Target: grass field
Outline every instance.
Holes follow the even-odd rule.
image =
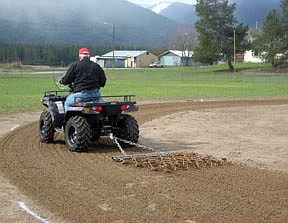
[[[124,69],[106,70],[107,80],[106,87],[101,90],[102,95],[135,94],[138,101],[184,100],[192,100],[201,98],[208,99],[252,98],[259,97],[288,97],[288,74],[273,74],[261,73],[267,68],[268,64],[236,64],[236,72],[231,73],[225,72],[226,65],[210,66],[212,67],[182,68],[140,69]],[[10,68],[6,66],[5,69],[0,67],[0,97],[1,103],[0,112],[37,110],[42,108],[40,101],[44,91],[49,90],[58,90],[54,83],[54,77],[63,75],[64,69],[46,68]]]

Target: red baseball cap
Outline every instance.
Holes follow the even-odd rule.
[[[90,53],[88,49],[86,48],[82,48],[80,49],[79,50],[79,57],[82,56],[80,57],[90,56]]]

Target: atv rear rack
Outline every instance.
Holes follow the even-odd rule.
[[[132,95],[115,95],[96,97],[76,97],[75,100],[75,105],[76,103],[76,99],[83,98],[87,99],[91,98],[92,99],[82,103],[104,103],[108,102],[111,104],[119,102],[130,102],[137,103],[133,100],[132,99],[136,96],[131,94]],[[59,90],[55,91],[48,91],[44,92],[44,94],[43,98],[48,98],[50,99],[54,97],[57,98],[62,97],[66,97],[68,96],[70,92],[66,90]],[[102,99],[104,100],[99,100]],[[108,100],[105,100],[106,99]]]
[[[75,97],[74,102],[74,104],[70,107],[76,107],[72,109],[73,111],[77,110],[81,111],[83,107],[104,106],[110,106],[110,108],[116,106],[127,106],[121,109],[125,112],[133,112],[138,110],[138,106],[135,104],[137,104],[135,100],[134,101],[135,95],[111,95],[111,96],[89,97]],[[69,91],[65,90],[59,90],[55,91],[47,91],[45,92],[43,97],[42,98],[42,104],[46,105],[48,108],[49,102],[56,102],[58,101],[63,103],[64,105],[64,102],[69,94]],[[79,109],[76,108],[78,107]]]
[[[85,107],[86,106],[92,106],[100,104],[103,105],[114,105],[119,104],[117,105],[126,104],[132,105],[136,104],[136,101],[134,101],[131,99],[135,97],[135,95],[111,95],[113,96],[109,96],[91,97],[84,96],[82,97],[75,97],[74,102],[74,106],[80,105]],[[79,100],[80,102],[77,101]]]

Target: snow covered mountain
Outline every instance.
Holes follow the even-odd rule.
[[[237,3],[235,15],[238,21],[251,27],[255,27],[256,23],[262,26],[268,13],[274,8],[277,10],[280,10],[280,0],[252,0],[254,1],[248,0],[229,0],[229,3]],[[180,24],[188,26],[193,26],[198,19],[196,14],[195,5],[182,3],[180,2],[171,2],[168,0],[164,1],[154,5],[146,8],[151,10],[157,14],[164,16]]]
[[[194,5],[198,2],[195,0],[166,0],[160,1],[162,0],[157,0],[153,1],[156,3],[150,3],[145,0],[126,0],[134,4],[136,4],[142,7],[149,9],[154,12],[158,14],[162,13],[161,12],[175,3],[181,3],[189,5]]]
[[[170,2],[160,2],[162,3],[155,4],[149,7],[149,9],[158,14],[159,14],[164,10],[170,6],[171,6],[172,3]]]
[[[143,3],[139,4],[139,5],[152,11],[156,13],[157,14],[161,14],[165,9],[173,7],[176,4],[183,4],[185,3],[179,3],[181,2],[166,1],[162,1],[164,2],[159,2],[155,4],[151,5]],[[191,5],[193,4],[184,4],[186,5],[192,6]]]

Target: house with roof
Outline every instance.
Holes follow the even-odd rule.
[[[249,51],[245,51],[244,54],[244,62],[260,63],[262,63],[266,61],[259,56],[261,55],[255,55],[255,53],[251,50],[247,50]]]
[[[97,58],[97,62],[101,67],[108,68],[112,68],[113,66],[113,58],[114,60],[114,67],[117,68],[132,68],[147,67],[152,63],[158,61],[158,57],[148,51],[138,51],[134,50],[129,51],[123,50],[115,50],[113,55],[113,51],[112,51],[101,56]]]
[[[193,51],[187,51],[173,50],[169,50],[158,56],[163,66],[194,66],[199,65],[199,63],[195,63],[192,61]]]

